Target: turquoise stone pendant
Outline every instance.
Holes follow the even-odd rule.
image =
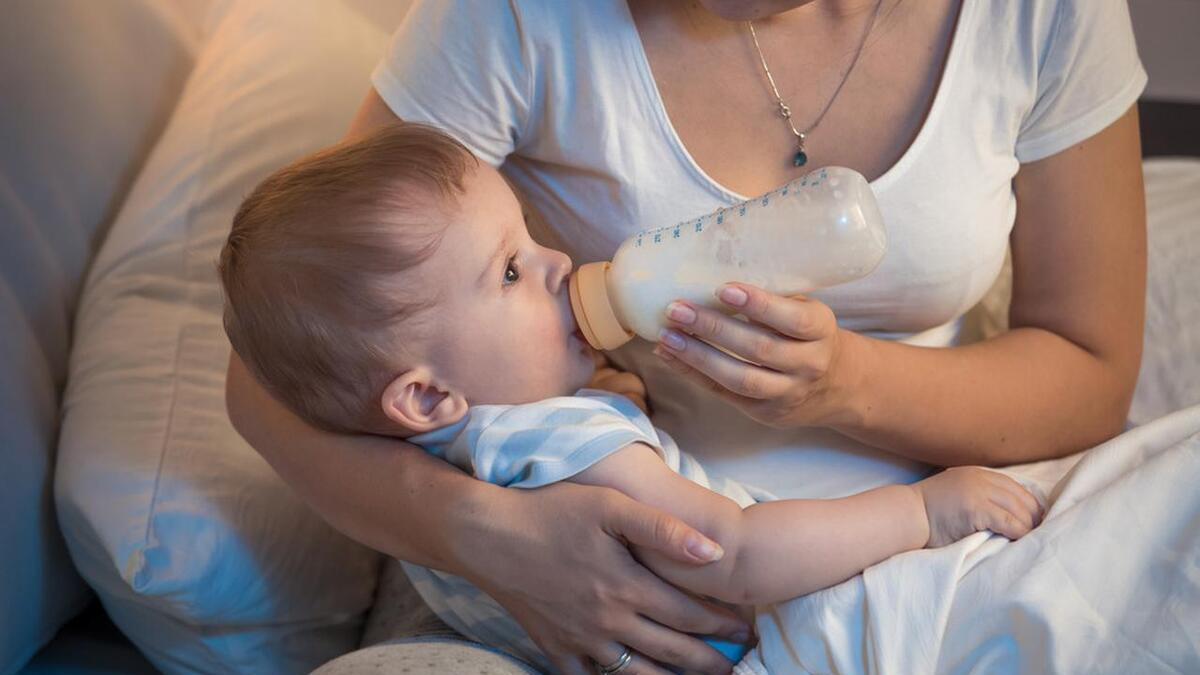
[[[796,167],[800,167],[805,165],[807,161],[807,156],[805,152],[801,149],[794,154],[793,161],[793,165]]]

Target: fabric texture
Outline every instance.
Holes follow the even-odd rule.
[[[584,388],[571,395],[520,405],[474,405],[458,423],[412,437],[408,440],[478,479],[505,487],[532,489],[570,478],[631,443],[639,442],[650,446],[671,470],[744,506],[774,498],[768,493],[708,474],[696,459],[681,451],[669,435],[654,428],[646,414],[626,397],[600,390]],[[416,589],[440,619],[467,637],[502,649],[516,657],[550,671],[551,664],[515,620],[492,598],[460,577],[408,563],[401,563]]]
[[[1200,268],[1196,263],[1200,258],[1200,158],[1153,158],[1144,162],[1148,241],[1146,313],[1140,370],[1129,416],[1131,423],[1143,424],[1180,409],[1200,404]]]
[[[231,426],[224,408],[224,376],[229,350],[222,326],[216,259],[237,205],[261,178],[287,162],[342,137],[365,91],[370,69],[383,52],[390,26],[371,25],[360,11],[338,2],[305,3],[247,0],[222,7],[168,123],[131,190],[90,270],[79,307],[67,389],[55,493],[62,529],[77,568],[100,597],[114,622],[160,670],[169,673],[294,673],[307,671],[359,645],[365,612],[373,600],[381,555],[342,536],[308,508]]]
[[[739,675],[765,675],[769,673],[1187,673],[1200,671],[1200,577],[1196,576],[1200,502],[1200,406],[1184,409],[1134,429],[1092,449],[1063,458],[1000,469],[1032,491],[1046,507],[1044,521],[1017,542],[989,532],[977,532],[947,547],[899,553],[841,584],[759,611],[756,621],[761,643],[734,671]]]
[[[0,216],[0,381],[0,541],[0,675],[15,672],[93,597],[73,567],[58,527],[52,492],[62,390],[66,379],[74,313],[86,269],[135,173],[164,125],[195,56],[198,28],[181,7],[147,0],[131,0],[102,8],[89,0],[50,0],[6,5],[0,27]]]
[[[459,639],[433,638],[422,638],[391,641],[345,655],[316,669],[311,675],[393,675],[449,673],[488,675],[538,675],[537,671],[509,656]]]
[[[651,446],[672,471],[728,497],[743,507],[773,497],[767,493],[710,475],[692,456],[681,451],[669,434],[655,428],[645,413],[626,397],[603,390],[583,388],[571,396],[556,397],[522,405],[475,405],[455,424],[412,437],[408,440],[477,478],[500,486],[531,489],[568,479],[629,444],[639,442]]]
[[[376,89],[398,117],[441,125],[512,180],[553,228],[552,243],[569,253],[577,264],[609,258],[623,239],[639,230],[683,221],[745,199],[711,180],[682,146],[663,108],[636,29],[624,0],[566,3],[549,0],[473,3],[468,0],[439,0],[416,3],[372,76]],[[1021,164],[1055,153],[1104,128],[1131,106],[1147,80],[1136,51],[1124,0],[1044,0],[1029,2],[964,0],[932,108],[915,139],[896,164],[871,184],[887,222],[890,248],[879,267],[868,277],[812,294],[831,306],[843,327],[876,337],[942,347],[957,342],[961,316],[984,296],[1002,268],[1016,208],[1011,181]],[[929,469],[823,429],[781,430],[765,428],[699,387],[677,377],[651,353],[652,345],[637,339],[611,355],[621,367],[641,376],[657,402],[654,423],[715,471],[785,496],[835,497],[892,482],[909,482],[925,475]]]

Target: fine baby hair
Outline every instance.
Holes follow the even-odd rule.
[[[430,126],[397,122],[299,159],[269,175],[252,192],[239,207],[218,265],[225,296],[224,325],[232,346],[254,377],[278,400],[308,422],[334,432],[381,432],[392,428],[379,410],[378,399],[386,384],[406,365],[405,342],[421,334],[426,312],[436,301],[436,288],[420,283],[413,272],[437,247],[463,189],[463,178],[477,163],[472,154],[456,140]]]

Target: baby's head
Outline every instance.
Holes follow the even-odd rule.
[[[566,254],[540,246],[529,237],[520,203],[499,172],[475,159],[463,145],[429,126],[408,123],[391,125],[294,162],[266,178],[240,206],[219,261],[226,298],[225,327],[233,347],[255,378],[285,405],[311,424],[330,430],[407,436],[454,423],[474,403],[522,403],[568,394],[585,385],[594,371],[592,353],[580,337],[569,307],[566,281],[572,265]]]

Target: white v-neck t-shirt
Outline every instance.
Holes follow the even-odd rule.
[[[749,197],[730,192],[707,176],[683,146],[664,109],[635,24],[624,0],[417,0],[371,78],[378,93],[401,119],[437,124],[505,174],[533,202],[576,264],[609,258],[623,240],[634,232],[699,216]],[[1104,129],[1135,102],[1146,84],[1125,0],[964,0],[932,106],[914,141],[895,164],[872,184],[888,229],[889,249],[880,266],[866,278],[811,294],[831,306],[841,326],[873,337],[929,346],[955,345],[962,315],[982,298],[1001,270],[1017,206],[1010,182],[1021,164],[1050,156]],[[728,404],[677,376],[651,355],[652,344],[636,339],[611,355],[617,363],[645,379],[658,425],[711,471],[770,491],[782,497],[837,497],[893,482],[910,482],[927,475],[929,468],[823,429],[774,430],[749,419]]]

